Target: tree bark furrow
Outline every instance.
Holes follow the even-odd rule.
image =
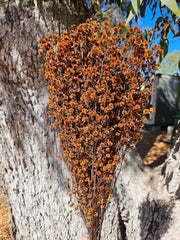
[[[0,142],[0,183],[3,187],[8,202],[10,213],[12,239],[21,240],[56,240],[79,240],[82,235],[86,233],[86,229],[82,219],[76,213],[69,214],[69,204],[71,200],[68,195],[71,186],[65,181],[70,174],[65,163],[56,157],[62,154],[55,130],[49,128],[51,120],[47,118],[47,110],[48,94],[45,81],[39,73],[39,69],[42,65],[41,60],[38,56],[38,39],[54,32],[61,34],[63,30],[68,29],[71,23],[78,23],[80,18],[85,19],[89,13],[80,5],[80,1],[74,1],[77,5],[75,9],[81,10],[80,17],[76,17],[72,4],[71,11],[67,9],[58,1],[48,1],[43,3],[43,9],[37,10],[28,0],[21,9],[16,1],[10,0],[1,4],[0,9]],[[165,163],[155,167],[145,166],[135,149],[127,154],[128,164],[124,163],[116,184],[111,201],[105,214],[101,236],[102,240],[118,240],[122,239],[139,240],[151,239],[166,240],[178,240],[180,235],[180,220],[179,216],[180,208],[180,136],[178,135],[175,145]]]

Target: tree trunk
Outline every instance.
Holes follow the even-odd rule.
[[[180,209],[180,131],[179,133],[174,146],[165,162],[157,162],[148,166],[143,164],[142,160],[136,150],[133,150],[126,155],[129,160],[129,163],[123,165],[122,169],[118,178],[112,201],[106,213],[106,219],[104,223],[102,234],[102,239],[108,239],[104,236],[109,236],[109,239],[135,240],[180,240],[180,219],[179,215]],[[117,225],[117,228],[114,229],[115,235],[111,228]],[[107,218],[112,227],[108,227]],[[116,224],[115,224],[110,221],[116,221]],[[116,235],[120,232],[121,232],[117,238]]]
[[[25,1],[25,5],[21,8],[18,7],[18,2],[7,1],[0,5],[0,138],[1,142],[0,149],[1,160],[0,161],[0,182],[3,186],[8,201],[10,213],[10,220],[12,224],[12,239],[19,239],[33,240],[46,239],[51,240],[60,239],[79,239],[86,230],[80,217],[74,214],[69,213],[69,206],[70,198],[68,194],[70,191],[66,179],[69,175],[65,164],[57,158],[60,153],[58,138],[56,133],[49,127],[50,123],[47,117],[47,111],[48,93],[44,79],[39,73],[39,69],[41,65],[38,58],[38,52],[39,48],[38,43],[39,38],[55,32],[59,34],[64,30],[68,28],[70,23],[76,23],[78,20],[74,14],[73,4],[70,10],[58,2],[52,0],[43,3],[43,9],[37,9],[31,4]],[[86,15],[88,11],[84,11]]]
[[[56,132],[49,128],[50,123],[47,117],[47,101],[48,94],[45,81],[38,71],[41,65],[38,56],[38,39],[54,32],[60,33],[72,23],[76,23],[86,17],[88,13],[82,4],[65,6],[61,3],[52,0],[43,3],[43,8],[39,10],[29,3],[25,3],[22,9],[18,7],[18,3],[11,1],[5,2],[0,5],[0,138],[1,142],[0,149],[0,181],[6,194],[10,212],[12,238],[18,240],[47,240],[79,240],[87,231],[81,218],[75,213],[69,213],[69,204],[71,199],[68,195],[71,186],[65,181],[69,173],[63,161],[56,158],[61,154]],[[106,212],[102,232],[102,240],[160,240],[178,240],[180,235],[180,220],[179,216],[180,208],[180,187],[179,183],[180,173],[180,135],[166,162],[158,166],[145,166],[136,151],[132,150],[128,155],[129,162],[122,164],[120,172],[111,202]],[[74,4],[81,1],[72,1]]]

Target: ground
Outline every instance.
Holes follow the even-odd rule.
[[[160,133],[154,132],[141,132],[143,140],[136,145],[136,146],[139,153],[145,164],[151,164],[155,163],[159,164],[163,162],[166,158],[169,150],[170,150],[171,146],[171,144],[167,142],[167,132],[165,131]]]
[[[163,162],[166,158],[169,150],[171,146],[170,144],[166,142],[166,132],[156,133],[144,132],[142,133],[141,133],[143,138],[141,142],[136,145],[137,149],[143,160],[145,164],[159,164]],[[8,221],[8,213],[7,204],[5,200],[5,195],[4,197],[2,189],[0,186],[0,240],[11,240],[9,232],[9,229],[10,225]]]

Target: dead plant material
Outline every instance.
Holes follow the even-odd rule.
[[[6,201],[5,197],[3,193],[2,188],[0,188],[0,240],[11,240],[11,238],[9,230],[10,226],[9,219],[9,214]]]
[[[164,159],[165,161],[168,152],[170,148],[170,143],[169,145],[166,141],[166,132],[156,133],[151,133],[147,132],[149,133],[142,133],[142,141],[140,142],[136,145],[137,149],[145,164],[151,164],[156,161],[160,159]],[[0,240],[11,240],[11,237],[9,231],[10,224],[9,221],[9,214],[5,197],[3,193],[2,188],[0,188]]]

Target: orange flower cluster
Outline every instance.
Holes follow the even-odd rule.
[[[89,226],[102,219],[108,200],[111,195],[111,184],[114,177],[116,168],[121,159],[119,159],[118,151],[125,146],[130,149],[140,139],[138,130],[143,127],[145,116],[149,111],[145,109],[148,99],[152,92],[151,89],[152,79],[158,66],[156,59],[161,53],[161,48],[157,45],[152,44],[151,33],[148,39],[143,40],[141,34],[141,30],[136,27],[131,27],[125,31],[125,22],[120,22],[114,29],[110,29],[107,20],[104,24],[104,31],[100,31],[99,24],[89,20],[85,23],[78,26],[79,27],[72,26],[70,33],[64,32],[62,38],[54,34],[39,40],[42,50],[38,53],[43,55],[45,59],[45,68],[41,69],[49,83],[48,88],[50,92],[49,103],[49,115],[53,115],[55,120],[54,127],[57,127],[65,161],[66,161],[74,179],[74,185],[72,193],[77,195],[80,210]]]

